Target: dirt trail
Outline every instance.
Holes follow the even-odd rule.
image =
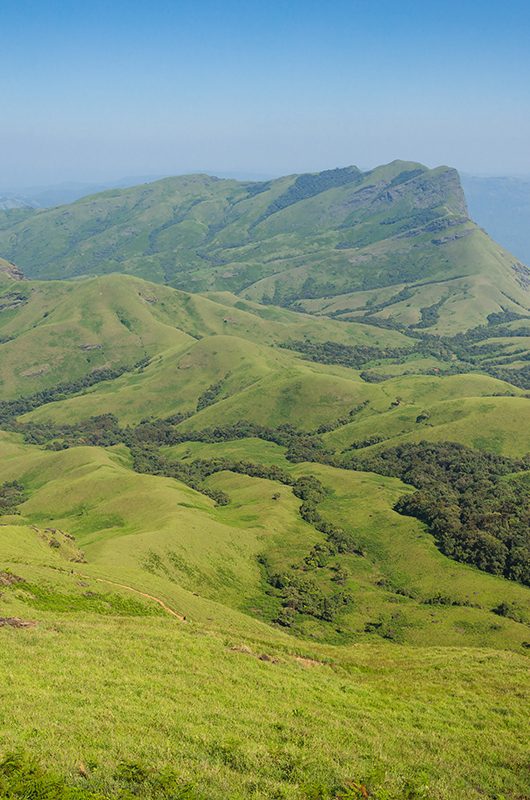
[[[159,598],[150,594],[141,591],[131,586],[110,580],[87,575],[80,576],[89,580],[94,580],[132,591],[138,595],[156,602],[164,611],[182,621],[186,621],[186,617],[178,613],[171,608],[163,601]]]

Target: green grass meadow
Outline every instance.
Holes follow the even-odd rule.
[[[224,469],[208,476],[197,490],[175,478],[135,471],[134,448],[123,443],[89,447],[84,439],[67,448],[25,440],[24,424],[65,426],[98,415],[113,413],[123,427],[182,413],[175,429],[188,434],[245,420],[282,431],[289,425],[313,436],[323,424],[322,443],[336,454],[376,452],[405,442],[459,442],[478,451],[520,458],[530,451],[528,391],[458,361],[459,374],[436,373],[442,361],[417,352],[413,337],[374,325],[314,316],[256,303],[221,290],[197,296],[136,277],[107,275],[73,280],[15,282],[25,301],[12,306],[14,282],[7,284],[7,307],[0,314],[4,427],[0,432],[0,484],[17,481],[21,502],[0,515],[0,797],[9,800],[171,800],[341,800],[526,800],[530,795],[528,740],[530,625],[530,588],[443,556],[424,523],[395,511],[397,500],[415,489],[395,477],[288,458],[288,447],[258,437],[160,444],[157,453],[184,466],[220,458],[282,468],[283,482]],[[375,381],[354,367],[313,361],[281,344],[300,341],[411,350],[398,357],[375,357],[363,369],[385,374]],[[278,575],[308,580],[314,595],[330,596],[339,589],[348,599],[334,617],[301,611],[286,626]],[[305,519],[293,482],[311,475],[323,484],[318,514],[356,546],[330,551],[318,567],[310,559],[327,548],[326,534]],[[102,369],[123,367],[122,375],[82,387],[75,383]],[[9,416],[5,402],[34,397],[24,413]],[[205,492],[226,493],[226,504],[216,503]],[[190,224],[182,235],[194,241],[196,229]],[[277,237],[272,217],[263,223]],[[529,477],[520,462],[517,480]],[[61,384],[59,396],[44,394]]]

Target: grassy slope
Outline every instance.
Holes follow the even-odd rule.
[[[365,781],[375,798],[444,798],[525,797],[529,788],[525,777],[524,716],[520,698],[526,682],[526,659],[514,654],[467,650],[417,650],[362,646],[348,652],[307,648],[301,653],[326,663],[301,662],[290,646],[232,632],[223,636],[204,635],[204,629],[165,618],[105,618],[82,614],[55,622],[51,617],[33,632],[8,631],[2,634],[9,646],[1,667],[9,683],[10,704],[1,706],[0,718],[13,720],[6,743],[15,747],[25,738],[44,763],[54,763],[75,778],[80,764],[89,765],[89,786],[112,789],[111,770],[120,760],[132,761],[160,771],[170,765],[182,779],[194,783],[203,798],[318,798],[317,787],[337,786],[348,780]],[[105,704],[93,703],[104,686]],[[27,670],[28,652],[32,658],[32,671]]]
[[[120,449],[114,453],[83,447],[52,454],[7,440],[3,442],[4,462],[0,479],[22,479],[31,496],[21,507],[22,521],[42,529],[53,527],[72,534],[89,561],[85,571],[143,588],[176,603],[182,613],[195,613],[183,589],[271,622],[279,607],[266,595],[256,558],[265,552],[277,573],[305,556],[313,544],[325,538],[297,516],[298,502],[287,487],[280,487],[280,499],[271,500],[278,488],[274,482],[225,473],[210,478],[210,484],[229,492],[231,504],[216,509],[210,500],[172,480],[131,473]],[[365,638],[365,623],[390,616],[397,611],[405,618],[398,626],[404,642],[422,644],[519,646],[529,636],[526,627],[491,614],[489,610],[504,601],[516,603],[530,621],[530,590],[452,562],[440,555],[420,525],[391,511],[394,502],[407,488],[398,480],[310,465],[293,467],[284,461],[280,448],[275,448],[277,461],[297,475],[307,472],[318,475],[332,493],[321,509],[330,520],[353,533],[367,557],[348,556],[343,559],[350,573],[348,588],[355,600],[352,611],[342,615],[339,630],[309,617],[296,632],[303,637],[347,641]],[[256,442],[249,453],[245,440],[230,447],[234,456],[262,461],[261,447],[271,454],[272,446]],[[456,603],[472,602],[476,608],[462,606],[432,607],[424,602],[438,593],[448,596]],[[195,455],[210,456],[225,452],[223,445],[195,446]],[[323,582],[330,577],[323,571]]]
[[[43,406],[24,416],[23,420],[70,422],[106,411],[114,413],[125,423],[134,423],[149,415],[162,416],[181,411],[194,411],[199,397],[212,384],[221,380],[222,388],[215,402],[183,423],[183,429],[207,427],[245,419],[274,426],[287,422],[308,430],[347,414],[353,407],[367,401],[368,405],[348,424],[323,437],[333,448],[344,449],[352,443],[377,435],[386,440],[376,447],[388,446],[399,441],[454,440],[479,448],[516,456],[523,456],[530,449],[530,403],[522,391],[502,381],[480,374],[445,376],[398,375],[379,384],[366,384],[355,370],[303,361],[290,352],[253,344],[236,336],[221,335],[206,338],[182,350],[172,349],[160,354],[141,373],[126,374],[119,378],[93,387],[81,395]],[[406,371],[413,370],[417,362],[408,362],[399,369]],[[430,418],[420,423],[415,420],[425,411]]]
[[[70,775],[87,763],[90,785],[118,794],[111,777],[116,762],[133,759],[156,769],[171,763],[200,790],[200,798],[314,798],[318,782],[330,788],[348,779],[364,781],[378,800],[518,799],[529,793],[523,749],[525,717],[522,699],[527,686],[527,626],[491,612],[501,602],[513,603],[527,619],[530,612],[530,590],[444,558],[420,523],[392,511],[395,500],[408,489],[399,480],[310,464],[290,465],[281,447],[253,439],[214,445],[186,443],[168,451],[182,459],[222,455],[281,465],[296,475],[317,474],[330,493],[319,509],[326,519],[353,532],[365,555],[344,557],[353,604],[333,625],[307,617],[297,622],[290,635],[273,623],[279,601],[269,593],[256,559],[263,553],[279,572],[300,560],[323,537],[299,518],[298,501],[287,486],[224,472],[209,478],[209,485],[228,492],[232,501],[223,508],[174,480],[133,473],[126,448],[74,448],[56,453],[23,444],[17,435],[0,433],[0,481],[22,479],[29,495],[18,516],[3,517],[0,526],[1,569],[7,568],[38,588],[33,597],[20,586],[0,590],[0,615],[39,621],[31,630],[0,627],[0,749],[23,747]],[[528,450],[525,420],[529,403],[522,391],[484,375],[427,376],[402,374],[380,384],[364,383],[356,370],[308,362],[274,344],[294,338],[402,345],[410,341],[396,332],[305,316],[216,293],[207,299],[131,278],[113,276],[70,283],[22,284],[32,291],[27,303],[0,315],[13,340],[1,346],[13,364],[3,388],[5,397],[88,372],[86,354],[114,363],[129,363],[148,351],[153,362],[140,373],[129,373],[80,395],[36,409],[29,419],[67,421],[113,410],[125,423],[194,408],[201,393],[216,380],[224,382],[218,400],[182,424],[195,428],[246,418],[275,425],[287,421],[310,430],[368,399],[369,404],[352,423],[325,435],[336,448],[378,432],[392,439],[450,438],[513,455]],[[56,372],[23,377],[16,369],[30,353],[39,364],[52,357],[47,328],[55,331]],[[138,592],[154,595],[188,620],[182,624]],[[78,342],[101,342],[103,353],[71,347]],[[393,640],[365,630],[366,623],[380,623]],[[420,368],[415,360],[394,367],[399,373]],[[325,568],[315,578],[328,587],[331,573]],[[423,409],[431,414],[426,424],[414,421]],[[428,601],[440,593],[448,602],[432,605]]]
[[[354,168],[307,176],[290,176],[259,185],[195,175],[172,178],[128,189],[107,191],[62,207],[35,212],[31,217],[0,230],[0,252],[23,268],[31,277],[46,278],[124,272],[193,291],[228,290],[254,300],[288,304],[301,299],[304,309],[319,313],[355,309],[414,325],[421,321],[420,309],[441,303],[438,321],[431,321],[432,330],[456,331],[484,321],[488,314],[506,307],[526,314],[530,303],[522,264],[514,272],[514,258],[493,242],[467,218],[465,202],[456,171],[442,167],[431,171],[415,163],[395,162],[363,174]],[[378,309],[406,287],[408,298]]]
[[[460,399],[453,399],[406,404],[378,416],[377,420],[368,416],[324,437],[328,442],[342,449],[354,442],[366,439],[375,431],[385,440],[373,448],[381,449],[405,441],[458,441],[468,446],[505,455],[524,456],[530,450],[530,404],[527,398],[489,397],[467,397]],[[430,415],[427,422],[418,423],[416,419],[426,410]]]
[[[427,273],[422,281],[395,281],[391,288],[379,289],[302,301],[300,306],[311,313],[333,314],[340,318],[355,319],[372,308],[374,317],[393,320],[407,326],[416,326],[422,319],[420,309],[439,305],[438,320],[428,326],[428,331],[434,333],[452,334],[483,323],[489,314],[506,308],[521,314],[528,314],[530,303],[529,291],[517,282],[513,268],[515,260],[480,229],[468,227],[469,234],[463,238],[447,242],[440,246],[442,253],[427,256],[429,271],[437,264],[437,272]],[[415,258],[407,249],[408,243],[396,246],[401,259]],[[398,292],[409,289],[406,299],[399,299]],[[422,244],[427,249],[428,240]],[[394,247],[390,251],[394,258]]]
[[[320,477],[337,492],[325,509],[326,516],[351,519],[351,504],[369,550],[368,565],[355,571],[356,615],[397,609],[410,620],[406,641],[426,637],[421,648],[375,641],[339,647],[307,640],[318,632],[307,629],[303,639],[288,635],[248,615],[248,598],[260,586],[253,555],[268,544],[284,558],[290,558],[316,535],[295,515],[296,501],[284,487],[280,501],[270,504],[270,482],[229,475],[215,476],[234,496],[233,505],[218,510],[206,499],[171,480],[130,474],[120,448],[114,454],[86,448],[47,454],[3,436],[2,478],[23,474],[31,495],[12,525],[0,527],[3,565],[45,591],[33,599],[17,586],[5,591],[0,601],[3,614],[39,621],[37,628],[25,630],[0,629],[2,640],[0,726],[3,747],[29,747],[43,763],[52,763],[74,777],[79,764],[88,765],[90,785],[110,790],[113,765],[124,759],[159,769],[170,763],[207,798],[312,797],[317,785],[332,787],[348,779],[366,782],[374,797],[389,798],[518,797],[526,794],[523,741],[525,714],[520,700],[527,678],[525,656],[475,646],[494,641],[490,630],[499,622],[498,643],[502,646],[517,638],[522,627],[478,609],[427,607],[411,600],[376,587],[372,581],[383,574],[395,582],[415,563],[414,575],[420,591],[471,592],[489,604],[500,597],[521,599],[526,590],[447,561],[434,550],[419,525],[397,518],[388,505],[401,489],[398,481],[317,467]],[[70,563],[71,552],[48,546],[50,525],[73,532],[89,563]],[[184,623],[162,613],[153,602],[95,578],[108,578],[160,597],[188,619]],[[141,568],[145,554],[154,551],[166,558],[167,572],[156,575]],[[186,568],[172,567],[166,555],[177,551]],[[434,561],[439,579],[429,586],[429,579]],[[459,649],[438,647],[443,643],[468,643]],[[257,456],[263,444],[249,444]],[[95,611],[94,594],[103,607]]]
[[[201,337],[228,334],[248,341],[269,344],[310,335],[345,343],[410,346],[410,340],[399,334],[356,323],[346,325],[330,321],[316,325],[312,317],[283,310],[277,315],[250,303],[238,303],[230,294],[212,299],[185,293],[127,276],[106,276],[100,278],[75,281],[31,282],[6,280],[0,291],[0,328],[2,369],[1,396],[7,399],[78,378],[100,367],[132,364],[143,357],[166,352],[183,352]],[[23,298],[18,304],[12,293]]]
[[[346,376],[326,373],[317,366],[302,364],[289,354],[252,344],[233,337],[211,337],[194,345],[183,353],[166,352],[139,375],[126,375],[107,384],[95,387],[83,395],[41,407],[25,416],[25,420],[42,420],[71,421],[84,418],[104,409],[114,412],[125,422],[136,422],[151,414],[162,416],[179,411],[193,411],[202,392],[218,380],[223,380],[223,387],[216,403],[197,414],[185,426],[199,427],[246,418],[274,425],[287,421],[309,429],[346,411],[373,393],[354,373]],[[264,392],[268,402],[263,402]]]

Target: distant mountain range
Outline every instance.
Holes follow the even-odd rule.
[[[530,177],[485,177],[461,173],[460,176],[471,218],[486,230],[488,234],[526,264],[530,264]],[[74,202],[86,196],[112,189],[130,187],[141,183],[158,181],[162,176],[138,176],[96,183],[78,182],[65,182],[48,186],[26,187],[22,189],[0,190],[0,210],[49,208]],[[258,180],[263,181],[268,180],[270,176],[232,173],[224,176],[242,181]],[[219,171],[211,170],[210,174],[219,175]]]
[[[73,202],[85,196],[104,191],[111,188],[122,188],[149,181],[153,181],[162,176],[139,176],[122,178],[116,181],[109,181],[93,183],[83,182],[65,182],[44,186],[25,187],[21,189],[0,189],[0,210],[15,208],[48,208]]]
[[[461,173],[460,175],[471,218],[479,224],[493,238],[526,264],[530,264],[530,177],[485,177]],[[27,187],[23,189],[0,191],[0,210],[49,208],[74,202],[84,197],[111,189],[126,188],[142,183],[158,181],[162,176],[138,176],[96,183],[78,182],[65,182],[48,186]],[[224,176],[244,181],[258,180],[265,181],[271,176],[232,173]],[[219,175],[218,171],[212,170],[210,174]]]
[[[350,167],[257,182],[221,179],[201,174],[169,178],[129,188],[114,189],[86,197],[71,204],[49,209],[18,208],[5,211],[0,219],[0,255],[17,265],[31,278],[54,279],[115,272],[127,273],[190,291],[228,290],[252,300],[349,319],[453,333],[485,321],[488,315],[505,309],[526,315],[530,301],[530,271],[493,241],[470,219],[457,171],[446,166],[431,170],[419,164],[399,161],[366,172]]]

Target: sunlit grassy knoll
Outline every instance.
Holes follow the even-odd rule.
[[[184,427],[198,427],[235,421],[243,418],[272,425],[288,422],[310,428],[324,421],[333,419],[374,394],[374,390],[360,379],[355,371],[337,367],[328,373],[320,366],[301,361],[288,351],[266,347],[231,336],[215,336],[195,343],[184,351],[167,351],[154,359],[144,370],[93,387],[80,395],[42,406],[21,419],[26,420],[51,420],[68,422],[104,412],[114,412],[122,422],[133,423],[151,415],[164,416],[180,411],[195,412],[200,395],[212,385],[220,384],[215,403],[196,414]]]
[[[470,447],[517,457],[523,456],[530,451],[530,402],[526,398],[502,397],[472,397],[444,401],[403,403],[375,417],[366,413],[357,420],[324,436],[329,446],[343,450],[353,443],[365,441],[375,435],[381,438],[381,442],[373,445],[374,449],[383,449],[405,441],[458,441]]]

